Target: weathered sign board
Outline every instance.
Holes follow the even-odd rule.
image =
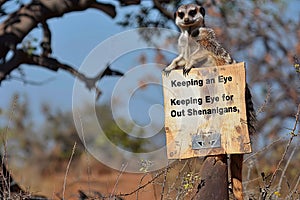
[[[169,159],[180,159],[210,155],[247,153],[251,153],[251,147],[247,124],[245,97],[245,89],[246,85],[245,76],[245,62],[235,64],[215,67],[197,68],[192,69],[187,76],[184,76],[182,70],[174,70],[167,76],[162,74],[163,82],[165,121],[165,125],[167,144],[167,154]]]

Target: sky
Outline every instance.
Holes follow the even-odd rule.
[[[65,63],[73,66],[78,69],[86,57],[98,44],[116,34],[125,31],[125,29],[115,24],[120,19],[121,14],[114,19],[112,19],[103,13],[92,9],[88,10],[83,12],[76,12],[64,15],[63,17],[49,20],[49,25],[52,32],[52,43],[53,57]],[[38,85],[23,84],[22,82],[14,80],[4,81],[0,88],[0,92],[1,96],[0,101],[0,106],[4,111],[8,107],[12,96],[14,93],[25,94],[28,96],[33,117],[33,120],[38,123],[44,121],[40,116],[40,110],[42,103],[50,104],[52,108],[63,110],[71,110],[72,106],[72,95],[75,78],[66,72],[63,71],[53,72],[34,66],[22,66],[22,69],[25,71],[26,79],[38,82],[42,82],[50,79],[52,80],[42,85]],[[100,86],[105,96],[106,91],[109,90],[118,79],[119,78],[105,78],[100,82]],[[39,29],[30,34],[31,37],[38,37],[42,33]],[[120,67],[118,70],[124,72],[129,69]],[[102,102],[109,99],[106,97],[99,98]],[[99,67],[99,71],[106,66],[104,65]],[[14,72],[13,75],[18,76],[18,73]],[[131,61],[135,62],[136,60]]]

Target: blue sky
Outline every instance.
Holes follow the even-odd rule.
[[[132,28],[124,29],[115,23],[120,20],[123,15],[122,12],[127,12],[136,9],[136,6],[122,8],[116,8],[121,11],[114,20],[97,10],[90,9],[82,12],[76,12],[67,14],[60,18],[52,19],[48,21],[52,34],[52,41],[53,57],[64,63],[74,66],[75,68],[79,68],[92,50],[104,41],[116,35]],[[3,82],[0,88],[0,108],[4,110],[8,109],[13,93],[26,94],[30,103],[30,109],[32,116],[32,120],[37,124],[41,124],[44,120],[41,116],[41,105],[44,103],[49,104],[55,110],[70,111],[72,108],[72,97],[75,78],[68,73],[64,71],[53,72],[36,66],[22,66],[27,78],[25,79],[40,82],[51,79],[51,81],[39,86],[35,85],[25,84],[19,81],[13,80]],[[130,111],[134,120],[140,122],[142,126],[148,124],[151,119],[148,115],[148,111],[153,104],[162,104],[162,90],[155,86],[151,86],[148,91],[138,91],[133,94],[137,107],[133,106],[132,100],[130,103]],[[121,56],[113,63],[111,67],[125,73],[138,63],[138,55],[142,52],[136,51]],[[109,102],[112,91],[119,78],[108,77],[102,79],[98,85],[103,93],[98,102]],[[144,76],[143,72],[138,72],[135,80],[132,80],[131,85],[123,89],[128,91],[136,86],[139,80]],[[37,29],[30,34],[30,37],[35,37],[39,38],[42,35],[41,30]],[[99,60],[99,67],[98,71],[105,67],[105,58]],[[158,115],[163,116],[162,108],[153,108],[150,112],[157,109]],[[160,79],[160,68],[154,71],[156,78]],[[158,126],[162,127],[163,119],[157,116],[156,120],[160,122]],[[13,76],[19,76],[18,72],[13,72]],[[153,54],[152,50],[148,50],[148,55]],[[7,121],[0,121],[0,123],[7,124]],[[146,72],[151,74],[151,71]]]
[[[104,40],[117,33],[124,31],[121,27],[116,25],[115,20],[96,10],[91,9],[84,12],[78,12],[67,14],[60,18],[49,20],[49,26],[52,31],[53,51],[53,56],[62,62],[79,68],[84,59],[94,47]],[[36,81],[43,81],[53,77],[53,80],[41,86],[30,85],[30,84],[25,85],[21,82],[15,80],[5,81],[2,84],[0,88],[0,93],[2,97],[0,100],[0,108],[5,109],[9,104],[12,94],[17,92],[21,94],[27,94],[29,98],[34,119],[39,120],[39,112],[41,103],[48,103],[54,107],[64,110],[70,110],[72,103],[72,90],[75,79],[65,71],[54,72],[33,66],[22,66],[26,74],[26,79]],[[33,32],[32,36],[36,35],[38,37],[42,33],[38,30]],[[105,82],[110,82],[110,80],[106,78]],[[12,73],[17,76],[19,73]]]

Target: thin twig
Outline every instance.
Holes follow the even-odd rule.
[[[72,152],[67,166],[64,178],[63,187],[62,196],[63,200],[65,199],[65,191],[66,187],[67,177],[71,163],[75,152],[76,147],[76,143],[75,141],[73,148],[72,147]]]
[[[261,153],[268,149],[272,146],[279,142],[281,142],[284,138],[285,137],[281,137],[279,138],[275,141],[274,141],[270,144],[259,151],[256,152],[252,154],[246,158],[245,158],[243,162],[244,162],[244,163],[248,161],[248,160],[253,158],[254,160],[254,157],[260,153]]]
[[[98,99],[99,98],[101,94],[101,90],[97,87],[97,82],[99,81],[98,76],[96,77],[88,77],[84,74],[79,71],[74,67],[67,64],[63,63],[56,59],[52,57],[46,57],[34,54],[29,54],[26,52],[20,49],[14,51],[14,55],[10,60],[10,61],[3,64],[2,65],[0,69],[0,82],[6,79],[9,74],[14,70],[18,68],[20,64],[27,64],[45,68],[49,70],[54,71],[63,70],[69,73],[73,76],[77,78],[84,83],[85,83],[86,88],[90,90],[94,89],[96,93],[96,99]]]
[[[293,149],[293,151],[292,151],[288,160],[283,170],[282,169],[282,173],[278,184],[277,191],[280,192],[283,179],[285,175],[287,169],[291,161],[297,147],[296,145]],[[276,196],[276,199],[278,199],[278,196]]]
[[[264,110],[268,103],[270,99],[271,95],[271,90],[272,90],[271,86],[268,86],[268,87],[265,99],[264,98],[264,103],[257,109],[256,113],[257,115],[263,112],[264,112]]]
[[[88,188],[89,192],[91,191],[90,182],[91,170],[90,163],[90,159],[89,154],[87,150],[86,139],[85,141],[84,131],[81,115],[80,116],[79,112],[75,112],[78,113],[79,123],[80,121],[81,132],[81,136],[84,147],[85,147],[84,150],[86,154],[87,158],[87,172],[88,178],[87,176],[88,180]]]
[[[174,15],[170,12],[168,12],[168,10],[164,8],[158,0],[153,0],[154,7],[160,11],[163,15],[169,19],[173,20],[174,19]]]
[[[300,175],[299,173],[298,178],[293,190],[291,191],[286,199],[290,199],[293,194],[296,193],[296,192],[298,188],[298,186],[300,182]]]
[[[122,164],[120,171],[120,173],[119,173],[114,186],[112,191],[110,195],[110,197],[111,199],[114,195],[118,184],[121,176],[122,176],[128,165],[128,163],[124,164]]]
[[[153,178],[143,185],[140,186],[134,190],[129,193],[120,193],[118,196],[120,197],[129,196],[136,193],[138,191],[144,188],[150,184],[154,182],[154,180],[155,180],[159,177],[164,173],[166,172],[163,170],[161,171],[154,176]],[[166,167],[169,168],[169,167],[170,166]]]
[[[139,185],[140,187],[143,180],[149,173],[148,172],[144,174],[140,180]],[[139,191],[137,191],[136,194],[136,200],[138,200],[138,195]]]
[[[5,163],[8,163],[7,158],[7,135],[10,128],[10,124],[14,115],[17,104],[18,96],[14,96],[13,102],[7,125],[3,135],[2,140],[3,144],[4,152],[1,162],[3,175],[3,181],[5,185],[3,188],[3,190],[5,186],[6,188],[8,193],[8,197],[10,197],[11,196],[10,191],[10,184],[12,180],[11,179],[10,173],[8,170],[4,170],[6,169]],[[5,192],[4,190],[3,192]]]
[[[295,119],[296,117],[295,121],[294,126],[291,132],[290,133],[291,136],[287,144],[284,152],[282,157],[279,162],[273,174],[272,175],[268,185],[267,184],[266,188],[270,188],[270,187],[274,180],[285,157],[288,151],[288,149],[289,149],[294,138],[295,136],[296,138],[297,134],[295,134],[296,128],[297,130],[297,125],[299,121],[300,109],[300,104],[298,105],[298,109]]]
[[[163,200],[165,187],[167,179],[168,168],[165,168],[165,170],[163,182],[161,196],[161,200]],[[169,166],[169,163],[168,164]]]
[[[186,160],[183,166],[179,171],[177,177],[176,175],[176,180],[177,180],[181,179],[181,175],[182,175],[186,166],[188,166],[188,162],[190,161]],[[178,189],[177,192],[176,198],[178,198],[179,197],[181,193],[181,189]],[[173,188],[175,186],[175,182],[174,185],[172,185]]]
[[[248,166],[247,169],[248,167],[247,174],[247,178],[245,182],[244,180],[244,191],[247,191],[247,188],[250,182],[250,179],[252,168],[253,170],[254,162],[252,158],[249,162]]]

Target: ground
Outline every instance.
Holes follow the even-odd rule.
[[[107,196],[112,193],[117,194],[121,193],[126,194],[130,193],[153,178],[151,174],[140,173],[122,173],[116,170],[111,169],[92,158],[84,156],[85,158],[76,161],[72,161],[70,167],[66,176],[68,161],[62,162],[61,161],[60,166],[51,164],[51,166],[49,161],[49,164],[45,170],[41,173],[37,162],[33,165],[29,165],[21,170],[16,168],[10,167],[12,173],[15,179],[22,187],[24,189],[34,194],[43,195],[53,200],[60,199],[63,197],[64,184],[65,176],[66,180],[64,196],[66,200],[78,200],[80,190],[87,194],[95,197],[96,192]],[[138,191],[138,199],[149,200],[156,199],[156,196],[160,196],[160,191],[159,187],[152,184]],[[122,197],[127,200],[137,199],[137,194]]]

